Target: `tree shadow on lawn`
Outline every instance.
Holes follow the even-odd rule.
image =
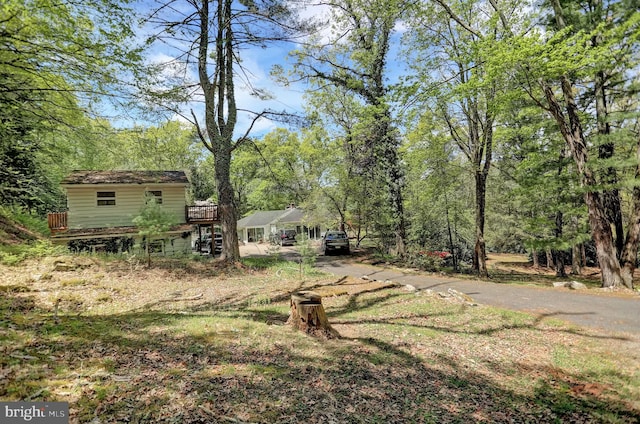
[[[559,315],[566,315],[570,313],[545,313],[532,316],[533,321],[529,322],[505,324],[507,323],[498,323],[487,328],[480,329],[468,326],[466,321],[453,326],[449,323],[437,324],[425,323],[424,321],[432,322],[435,317],[452,316],[458,314],[452,310],[447,312],[416,314],[418,313],[396,314],[391,317],[383,317],[356,319],[336,319],[331,322],[335,324],[381,324],[393,326],[433,330],[452,334],[492,336],[510,330],[538,330],[545,333],[565,333],[587,338],[627,342],[634,342],[630,337],[605,334],[591,333],[579,328],[563,327],[541,327],[546,319]],[[327,316],[338,317],[345,312],[339,311],[331,311]],[[420,320],[420,323],[414,322],[408,320]]]
[[[588,381],[594,376],[570,375],[559,370],[533,369],[541,376],[529,395],[504,389],[498,382],[469,368],[463,359],[452,357],[438,358],[448,366],[438,366],[384,340],[374,337],[356,337],[327,341],[312,339],[286,326],[268,326],[263,321],[270,312],[257,313],[260,309],[173,313],[154,311],[95,316],[62,316],[58,324],[54,323],[46,310],[35,310],[31,304],[20,319],[17,309],[3,321],[0,343],[2,347],[0,397],[4,400],[18,400],[36,394],[32,400],[71,401],[71,422],[88,422],[96,418],[101,422],[157,422],[204,423],[218,422],[309,423],[473,422],[637,422],[638,412],[621,401],[589,393],[573,394],[562,382]],[[231,318],[234,324],[216,327],[218,323]]]
[[[284,302],[289,302],[293,293],[303,290],[306,291],[319,291],[332,287],[339,286],[345,282],[345,278],[341,278],[334,282],[318,282],[311,283],[304,281],[299,282],[287,290],[276,290],[270,293],[258,292],[246,293],[242,295],[233,294],[216,300],[212,302],[204,302],[188,310],[195,311],[225,310],[234,309],[243,309],[258,304],[276,304]],[[353,303],[346,307],[348,309],[357,310],[362,308],[362,306],[356,305],[356,301],[361,295],[387,290],[391,285],[383,285],[359,289],[359,291],[351,295],[350,299]],[[167,301],[167,300],[153,302],[139,307],[138,310],[147,310]],[[369,306],[382,302],[388,299],[371,300]],[[363,281],[360,285],[365,286],[371,285],[370,282]],[[341,291],[340,295],[349,293],[346,291]],[[399,294],[390,296],[399,296]]]
[[[543,286],[547,287],[552,286],[554,282],[567,281],[578,281],[585,284],[590,288],[597,288],[601,287],[600,272],[584,272],[578,275],[571,273],[570,265],[566,267],[566,275],[562,277],[556,275],[554,270],[544,267],[540,267],[536,268],[531,264],[515,262],[499,262],[489,269],[489,281],[500,284],[522,284]],[[531,272],[536,270],[539,272]]]

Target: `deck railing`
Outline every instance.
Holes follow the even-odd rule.
[[[187,223],[210,222],[219,221],[218,206],[216,205],[208,205],[204,206],[185,206],[185,217]]]
[[[68,229],[67,212],[56,212],[54,213],[48,213],[48,225],[51,232],[62,231]]]
[[[218,206],[216,205],[209,205],[205,206],[185,206],[185,215],[186,223],[210,223],[219,221]],[[52,233],[68,230],[68,217],[67,212],[56,212],[54,213],[48,213],[48,224],[49,228]]]

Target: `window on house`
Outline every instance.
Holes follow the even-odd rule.
[[[162,191],[158,190],[149,190],[145,191],[145,196],[154,196],[157,204],[162,204]]]
[[[107,192],[97,192],[97,206],[101,206],[116,205],[116,199],[115,192],[111,191]]]

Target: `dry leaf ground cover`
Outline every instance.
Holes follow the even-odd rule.
[[[639,343],[611,334],[601,334],[529,315],[480,306],[426,292],[411,293],[401,288],[357,279],[341,279],[308,271],[303,275],[293,263],[262,259],[247,259],[238,267],[226,267],[215,261],[157,260],[150,270],[133,261],[85,257],[71,260],[72,267],[60,266],[61,258],[34,260],[12,267],[0,266],[0,399],[69,401],[72,422],[108,423],[125,422],[207,423],[228,422],[287,423],[612,422],[638,422],[640,415]],[[321,293],[329,320],[342,337],[334,340],[318,340],[295,331],[286,325],[291,291],[310,288]]]

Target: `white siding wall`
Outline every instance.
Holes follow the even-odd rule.
[[[132,219],[138,215],[144,203],[144,194],[146,190],[162,190],[162,206],[174,215],[177,223],[185,223],[185,186],[168,186],[155,184],[143,185],[74,185],[66,187],[68,204],[68,224],[70,229],[99,228],[106,227],[133,226]],[[113,191],[116,195],[116,205],[97,206],[97,191]]]

